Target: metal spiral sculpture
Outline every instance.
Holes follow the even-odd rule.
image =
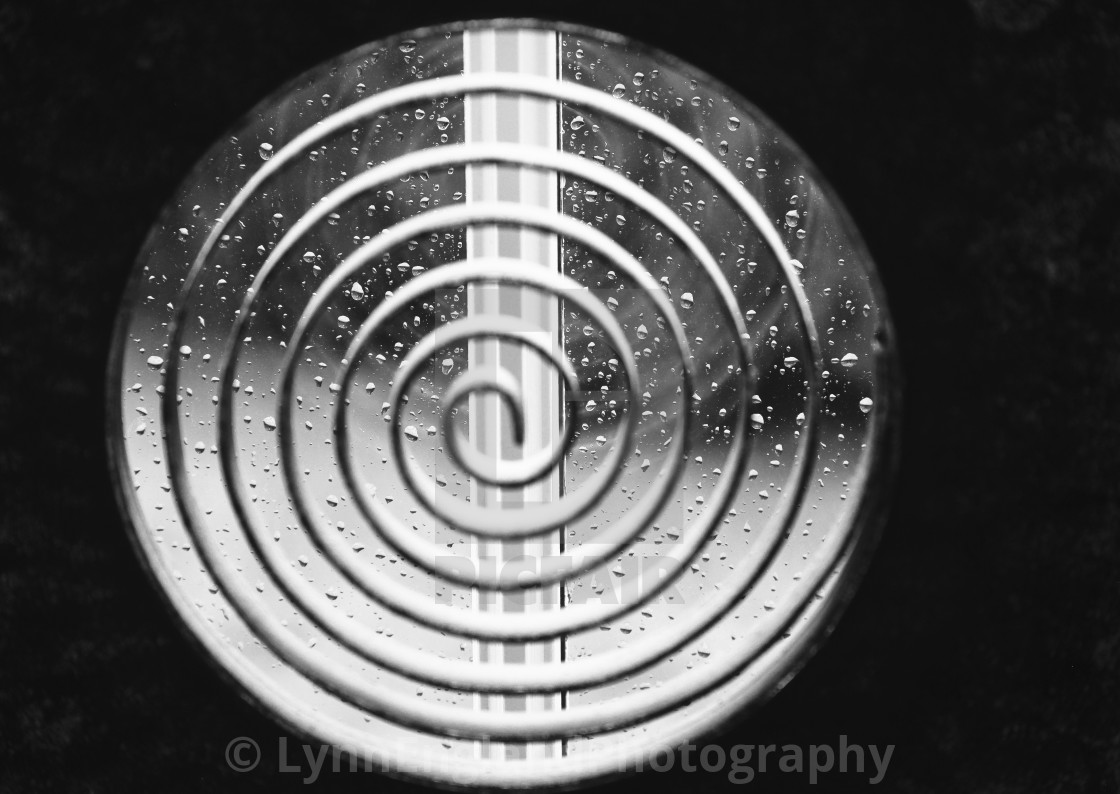
[[[231,194],[203,236],[183,243],[188,256],[164,325],[165,348],[147,362],[160,378],[161,467],[183,534],[221,599],[269,654],[330,697],[385,722],[439,738],[524,744],[574,741],[653,723],[716,692],[777,647],[851,553],[858,532],[835,532],[785,597],[784,618],[738,626],[731,642],[701,664],[652,686],[552,709],[488,710],[422,696],[363,671],[366,667],[468,697],[564,695],[626,681],[692,647],[773,576],[772,566],[793,537],[821,469],[821,403],[829,398],[829,363],[800,268],[771,213],[710,148],[660,115],[601,88],[513,71],[431,77],[376,91],[335,109],[278,146],[261,148],[261,161]],[[389,636],[338,609],[332,594],[292,564],[251,470],[276,475],[288,509],[316,555],[356,597],[413,625],[473,643],[555,643],[649,609],[703,560],[747,486],[763,420],[757,413],[760,333],[749,329],[741,293],[708,233],[623,171],[572,151],[506,142],[465,142],[415,148],[310,188],[308,204],[274,222],[276,241],[235,267],[216,258],[237,234],[252,235],[253,203],[267,201],[274,184],[345,132],[442,99],[480,96],[546,100],[614,125],[672,152],[745,223],[732,234],[756,239],[775,267],[799,340],[786,361],[800,403],[789,470],[747,560],[728,567],[713,590],[673,614],[672,629],[640,633],[604,652],[523,664],[488,663],[424,651],[406,636]],[[424,376],[445,351],[493,341],[519,346],[550,368],[567,395],[584,392],[581,368],[570,360],[571,346],[543,336],[525,317],[470,312],[401,338],[390,356],[375,356],[397,333],[400,318],[434,294],[486,286],[519,287],[585,318],[618,365],[614,434],[582,482],[556,499],[513,506],[448,497],[405,435]],[[619,494],[621,474],[637,466],[634,452],[646,417],[640,336],[577,275],[504,255],[466,256],[415,272],[382,296],[369,295],[370,313],[336,337],[345,352],[318,365],[331,394],[324,414],[333,464],[307,464],[300,368],[310,364],[337,297],[409,242],[483,227],[534,231],[591,254],[597,267],[625,280],[651,313],[675,364],[673,388],[658,374],[662,436],[658,466],[643,465],[644,486],[613,519],[593,528],[593,542],[565,544],[531,570],[476,566],[417,530],[419,519],[460,532],[466,545],[557,537]],[[315,260],[328,267],[302,294],[283,287],[284,335],[257,340],[253,322],[312,236],[362,198],[419,175],[481,166],[547,174],[626,203],[686,253],[694,291],[710,297],[701,309],[722,335],[701,340],[644,259],[597,226],[557,209],[501,200],[445,202],[373,230],[356,244]],[[542,602],[577,577],[605,570],[656,527],[705,450],[697,446],[707,380],[727,410],[717,479],[675,527],[680,539],[661,554],[663,575],[613,603],[573,603],[534,612],[467,609],[445,602],[367,564],[338,523],[325,522],[321,490],[311,483],[321,466],[331,470],[332,498],[353,506],[371,538],[432,582],[474,593],[536,593]],[[498,366],[462,370],[430,398],[442,420],[431,428],[445,463],[481,489],[520,489],[556,475],[577,452],[586,411],[570,398],[562,404],[559,443],[535,449],[524,441],[529,412],[520,379]],[[558,750],[521,764],[478,757],[463,762],[456,780],[470,784],[523,785],[576,781],[602,775],[608,767]],[[461,431],[461,416],[484,394],[504,405],[519,459],[500,467]],[[262,421],[275,461],[260,453],[247,465],[238,408],[248,358],[271,387],[277,410]],[[194,323],[220,306],[225,317],[203,380],[213,391],[213,422],[195,422]],[[386,478],[404,489],[390,498],[362,467],[369,454],[367,433],[355,427],[355,412],[378,411],[387,424]],[[329,643],[360,661],[361,670],[306,640],[275,612],[278,599]],[[222,482],[234,522],[214,520],[215,482]],[[732,362],[718,384],[708,373],[712,348]],[[213,428],[216,462],[204,442],[193,443],[196,423]],[[254,582],[241,570],[247,553],[268,579]],[[285,720],[314,735],[316,722],[289,714]],[[219,299],[216,286],[236,281],[244,287]],[[363,390],[362,368],[379,375]],[[141,509],[131,506],[135,523],[148,524]],[[417,505],[406,513],[392,499]],[[122,363],[121,383],[133,377]]]

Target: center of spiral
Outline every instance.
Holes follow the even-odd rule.
[[[534,409],[527,406],[521,380],[506,368],[497,365],[474,368],[454,379],[443,396],[443,433],[448,443],[450,456],[468,475],[492,486],[515,487],[540,480],[559,464],[564,454],[564,445],[546,441],[544,446],[528,448],[526,436],[526,411]],[[495,414],[486,403],[489,396],[505,409],[497,414],[507,416],[512,433],[512,445],[522,453],[516,458],[506,458],[500,449],[489,451],[467,437],[461,430],[456,428],[453,419],[456,410],[473,398],[477,412]]]

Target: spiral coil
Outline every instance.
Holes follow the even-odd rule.
[[[339,663],[297,635],[261,593],[274,592],[319,633],[365,665],[444,691],[475,696],[551,695],[607,687],[663,663],[694,644],[761,586],[791,536],[819,467],[821,402],[828,376],[814,314],[796,261],[764,207],[716,155],[665,118],[609,92],[571,82],[496,72],[433,77],[382,90],[334,111],[277,148],[262,150],[262,162],[228,201],[192,254],[166,326],[166,360],[149,361],[162,378],[159,414],[171,496],[187,537],[220,595],[254,636],[290,669],[344,703],[407,729],[455,739],[533,743],[593,736],[649,723],[715,691],[773,649],[851,551],[851,538],[835,537],[793,594],[787,619],[743,626],[727,650],[658,685],[552,710],[482,710],[420,697]],[[268,196],[274,182],[345,131],[429,102],[484,95],[552,101],[623,127],[642,140],[653,140],[694,169],[747,224],[737,235],[756,237],[775,264],[798,331],[801,400],[792,465],[763,535],[712,591],[674,616],[673,629],[634,637],[605,652],[527,664],[484,663],[429,653],[346,616],[324,589],[293,565],[259,504],[257,485],[247,474],[236,416],[241,374],[250,357],[273,385],[277,409],[264,423],[275,446],[282,493],[312,549],[358,597],[406,622],[467,641],[511,643],[555,642],[646,610],[700,563],[743,491],[761,417],[752,416],[758,393],[756,349],[742,312],[741,287],[729,282],[721,252],[675,208],[617,169],[572,152],[518,144],[463,142],[414,149],[331,181],[296,219],[283,216],[275,243],[261,247],[258,263],[240,263],[248,284],[225,309],[230,319],[209,381],[214,384],[217,471],[236,522],[217,531],[209,506],[214,492],[201,484],[190,411],[184,405],[192,321],[214,303],[213,282],[217,255],[235,234],[249,234],[247,206]],[[617,495],[646,420],[641,338],[574,273],[558,272],[509,256],[462,257],[417,272],[373,302],[369,315],[337,337],[345,349],[330,369],[331,482],[376,541],[433,583],[471,592],[542,594],[611,565],[655,526],[684,482],[697,445],[710,340],[702,340],[637,253],[600,228],[565,212],[506,201],[451,202],[402,218],[327,258],[331,266],[296,306],[285,297],[285,338],[268,337],[269,356],[248,344],[263,305],[310,237],[362,198],[419,175],[483,166],[549,174],[624,202],[675,242],[715,303],[703,306],[721,331],[730,385],[718,390],[729,410],[718,480],[679,521],[680,542],[660,556],[665,575],[615,603],[565,603],[562,608],[531,612],[470,610],[447,604],[369,566],[337,526],[328,525],[301,438],[301,367],[308,366],[334,302],[363,275],[412,242],[470,228],[529,229],[572,245],[630,284],[663,330],[677,370],[673,389],[658,374],[663,417],[660,461],[620,515],[594,528],[593,542],[569,544],[532,570],[472,566],[417,530],[417,512],[459,534],[466,543],[503,543],[560,534]],[[522,317],[467,312],[396,345],[391,357],[374,356],[405,314],[431,296],[480,285],[514,287],[545,296],[586,319],[614,356],[620,381],[613,436],[579,486],[554,500],[512,507],[448,498],[406,436],[417,392],[440,353],[489,340],[520,346],[555,371],[567,394],[581,394],[583,376],[565,348]],[[456,373],[434,397],[443,418],[428,433],[442,440],[446,464],[481,488],[508,489],[539,483],[575,455],[586,412],[569,399],[562,411],[562,443],[537,450],[524,445],[524,384],[500,367]],[[363,471],[369,436],[353,418],[371,405],[360,384],[363,368],[378,373],[389,446],[386,457],[413,510],[405,515]],[[462,410],[478,395],[492,395],[504,405],[520,457],[512,465],[498,464],[460,432]],[[247,580],[224,535],[233,529],[267,576],[266,587]]]

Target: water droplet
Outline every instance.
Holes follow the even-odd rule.
[[[276,429],[277,425],[275,418],[271,416],[263,418],[263,424],[265,428],[271,431]]]
[[[404,428],[404,434],[410,441],[414,441],[419,438],[419,434],[415,426],[409,425]]]
[[[734,116],[730,116],[727,121],[727,125],[729,129],[733,131],[739,129],[741,123],[739,118]]]
[[[445,116],[441,116],[436,119],[437,128],[441,131],[446,131],[450,127],[451,123],[450,119]]]
[[[871,398],[864,397],[866,398],[861,399],[859,403],[860,410],[865,414],[870,413],[873,407],[873,402]]]
[[[641,86],[644,82],[645,78],[645,74],[639,71],[633,75],[632,81],[635,86]]]
[[[450,373],[454,367],[454,363],[453,359],[449,358],[445,358],[441,364],[441,370],[445,375]]]
[[[785,220],[787,227],[792,228],[796,227],[799,223],[800,215],[798,211],[795,209],[786,213]]]
[[[354,282],[350,288],[350,295],[353,300],[359,301],[363,299],[365,295],[365,291],[361,284]]]
[[[849,368],[854,366],[858,361],[858,355],[851,353],[847,353],[840,359],[840,363],[844,366]]]
[[[618,306],[618,301],[613,297],[608,297],[606,303],[607,307],[612,311],[617,310]]]
[[[165,360],[161,357],[153,355],[147,359],[148,366],[154,369],[159,369],[163,364]]]
[[[406,40],[401,42],[398,47],[401,53],[409,54],[415,51],[418,43],[414,40]]]
[[[640,324],[637,328],[635,332],[638,339],[643,339],[647,338],[648,334],[648,329],[644,324]]]
[[[269,143],[265,142],[260,144],[258,151],[259,155],[262,160],[268,160],[274,155],[274,147]]]
[[[680,294],[679,302],[682,308],[689,309],[693,306],[694,300],[692,293],[688,292]]]
[[[616,98],[621,98],[625,95],[626,91],[625,85],[621,83],[617,83],[612,90],[612,95]]]
[[[573,131],[577,131],[581,129],[585,126],[585,119],[581,116],[575,116],[570,123],[570,127]]]

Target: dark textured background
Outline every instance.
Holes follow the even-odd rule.
[[[114,503],[104,455],[102,387],[112,318],[135,253],[163,203],[205,148],[254,103],[292,76],[354,46],[410,27],[465,17],[535,14],[614,29],[678,54],[747,95],[798,140],[845,200],[879,264],[896,320],[907,380],[903,454],[894,509],[866,580],[832,639],[791,685],[756,717],[718,738],[723,743],[834,743],[842,732],[855,742],[897,745],[883,792],[1114,792],[1120,789],[1120,419],[1120,9],[1116,1],[1026,0],[688,3],[688,17],[648,2],[404,4],[319,0],[292,9],[267,2],[157,4],[120,1],[0,4],[0,683],[0,791],[91,791],[300,790],[298,777],[274,773],[277,728],[236,696],[180,633],[135,560]],[[266,750],[260,770],[237,776],[224,764],[224,745],[238,734],[256,738]],[[646,775],[635,785],[721,789],[725,776]],[[339,775],[319,782],[325,789],[419,790],[366,775]],[[767,773],[749,787],[760,791],[800,790],[806,779]],[[849,791],[858,780],[829,774],[818,790]]]

